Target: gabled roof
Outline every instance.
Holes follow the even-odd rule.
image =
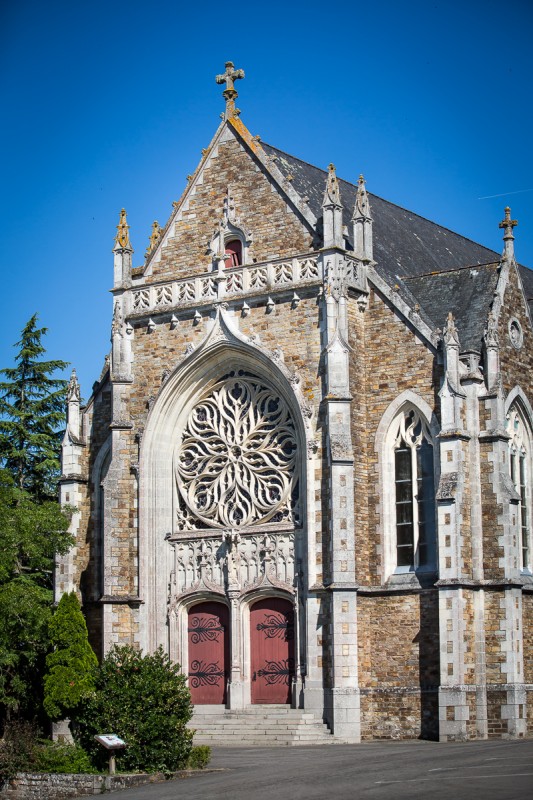
[[[462,350],[481,350],[482,339],[498,278],[500,254],[452,231],[369,192],[370,211],[373,221],[373,246],[376,271],[412,308],[416,302],[420,305],[420,316],[429,324],[441,329],[450,310],[455,317]],[[327,172],[292,156],[268,144],[261,142],[263,148],[298,193],[305,198],[310,208],[317,218],[322,217],[322,203]],[[348,240],[352,245],[351,217],[355,202],[357,186],[339,179],[343,212],[343,223],[347,226]],[[533,312],[533,271],[519,265],[526,297]]]
[[[405,282],[424,310],[441,328],[444,323],[445,309],[452,310],[459,336],[462,351],[472,350],[480,352],[481,346],[481,339],[497,285],[499,270],[499,261],[488,264],[444,271],[421,276],[405,278]]]
[[[369,192],[369,196],[373,226],[374,257],[381,271],[387,271],[390,281],[405,276],[411,277],[436,271],[451,270],[461,267],[482,264],[499,260],[499,254],[401,207],[387,201]],[[271,156],[276,158],[276,165],[285,176],[292,175],[292,184],[299,194],[307,197],[310,208],[319,219],[322,215],[322,202],[327,173],[320,169],[285,153],[261,141],[263,149]],[[343,222],[348,228],[348,237],[351,243],[351,216],[355,202],[356,186],[343,180],[339,180],[343,207]]]

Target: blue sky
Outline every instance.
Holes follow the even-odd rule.
[[[363,171],[370,191],[499,251],[502,245],[498,224],[508,203],[520,225],[515,229],[517,258],[533,268],[532,58],[533,4],[530,0],[463,0],[365,3],[345,0],[246,4],[205,1],[201,3],[80,0],[4,0],[0,4],[0,83],[3,117],[0,129],[0,159],[3,280],[0,351],[0,366],[11,366],[20,329],[35,311],[49,331],[46,341],[49,356],[70,361],[80,376],[83,397],[88,397],[109,349],[113,239],[121,206],[127,208],[136,265],[141,264],[154,218],[163,225],[216,128],[224,103],[214,77],[230,59],[247,74],[237,85],[244,124],[265,141],[324,168],[333,160],[341,177],[354,182]]]

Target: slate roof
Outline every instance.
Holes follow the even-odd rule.
[[[368,194],[373,222],[373,245],[377,271],[390,287],[396,286],[400,295],[412,307],[418,302],[422,319],[435,328],[443,328],[449,310],[454,314],[462,349],[481,351],[482,338],[497,281],[500,254],[369,192]],[[293,187],[307,202],[317,219],[322,218],[322,205],[327,175],[326,171],[298,159],[268,144],[260,142],[267,155],[275,158],[276,165],[285,177],[290,176]],[[357,189],[354,185],[339,178],[344,223],[347,227],[351,244],[351,219]],[[526,296],[533,313],[533,271],[519,266]]]
[[[458,270],[448,270],[423,276],[418,276],[405,279],[406,284],[427,314],[442,328],[446,319],[447,309],[452,310],[456,323],[462,351],[468,350],[481,351],[481,339],[498,280],[499,262],[494,262],[489,264],[462,268]]]

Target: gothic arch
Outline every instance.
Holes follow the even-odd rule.
[[[106,497],[109,493],[106,480],[112,458],[112,438],[110,434],[101,447],[94,461],[91,473],[91,480],[93,488],[93,504],[91,510],[91,520],[93,528],[93,539],[95,574],[93,584],[94,600],[99,600],[104,593],[104,565],[111,556],[109,538],[105,536],[105,517]]]
[[[395,548],[395,537],[393,533],[395,514],[393,492],[395,483],[393,457],[392,459],[393,443],[391,439],[395,433],[395,423],[401,416],[412,410],[418,415],[426,426],[433,445],[434,486],[436,490],[439,471],[439,450],[436,438],[440,429],[439,423],[433,410],[424,398],[410,389],[403,392],[389,404],[378,425],[375,437],[375,450],[378,456],[378,474],[379,500],[378,506],[379,522],[378,530],[381,547],[381,573],[383,582],[389,579],[396,569]]]
[[[507,395],[505,402],[505,412],[507,414],[513,404],[517,404],[521,410],[524,417],[531,431],[533,431],[533,409],[525,393],[520,386],[516,385]]]
[[[516,494],[512,502],[516,504],[517,536],[520,551],[518,559],[520,570],[530,575],[533,567],[532,561],[533,543],[532,531],[533,501],[533,415],[531,406],[526,395],[520,387],[515,386],[506,399],[505,408],[505,429],[509,436],[509,469],[512,486]]]
[[[174,531],[174,453],[178,431],[206,385],[219,379],[231,369],[248,370],[277,392],[289,409],[293,420],[299,454],[298,467],[301,484],[300,498],[302,519],[306,517],[308,477],[307,472],[313,468],[307,456],[308,429],[298,388],[294,389],[290,374],[283,365],[276,362],[266,350],[248,342],[232,328],[218,310],[211,331],[197,349],[186,356],[164,383],[151,409],[142,438],[139,465],[139,551],[140,593],[145,603],[141,608],[140,645],[149,652],[161,644],[166,649],[170,647],[168,623],[169,578],[172,568],[171,548],[164,540]]]

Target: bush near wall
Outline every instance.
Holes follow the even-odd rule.
[[[117,769],[121,771],[158,771],[169,772],[181,769],[187,765],[192,744],[192,732],[185,727],[192,715],[192,705],[186,679],[178,665],[173,664],[161,648],[152,654],[145,655],[130,646],[116,646],[106,656],[96,674],[95,689],[73,716],[73,732],[77,741],[89,754],[95,766],[105,769],[108,761],[108,752],[94,740],[94,734],[115,733],[127,743],[126,750],[117,751]]]

